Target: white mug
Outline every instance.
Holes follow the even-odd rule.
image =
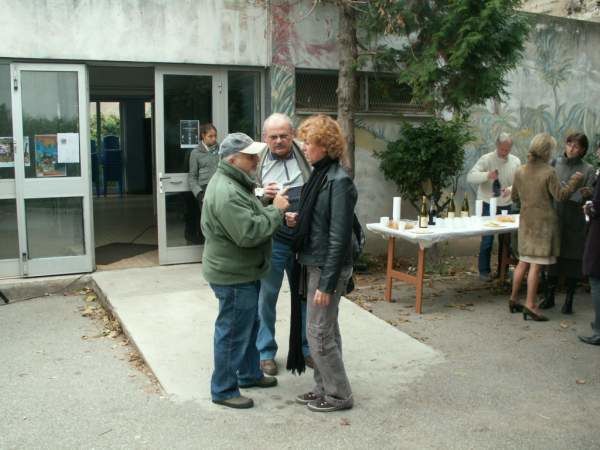
[[[380,217],[380,224],[387,227],[389,224],[389,217]]]

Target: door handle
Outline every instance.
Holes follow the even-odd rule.
[[[159,181],[168,180],[172,177],[164,176],[165,177],[161,176],[159,177]]]
[[[182,180],[176,180],[174,181],[170,181],[170,184],[182,184]]]

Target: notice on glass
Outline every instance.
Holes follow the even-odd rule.
[[[199,120],[180,120],[180,146],[182,149],[187,148],[194,148],[198,147],[199,143]]]
[[[31,163],[30,148],[30,141],[29,136],[24,136],[23,140],[24,146],[24,164],[26,167],[30,167]]]
[[[0,137],[0,167],[14,167],[14,141],[12,137]]]
[[[58,163],[80,163],[79,152],[79,133],[57,133],[57,157]]]
[[[36,177],[51,177],[66,176],[66,165],[58,163],[58,153],[57,134],[49,134],[45,135],[34,135],[35,151],[35,159]]]

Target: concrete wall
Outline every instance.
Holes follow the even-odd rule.
[[[267,27],[267,13],[263,2],[248,0],[32,0],[24,1],[0,0],[0,57],[15,58],[27,58],[156,62],[266,66],[268,62]]]

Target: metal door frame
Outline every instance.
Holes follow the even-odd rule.
[[[93,230],[91,165],[89,127],[89,88],[87,68],[84,64],[61,64],[11,63],[13,136],[15,140],[15,195],[17,206],[19,245],[19,276],[41,276],[61,274],[91,272],[95,268]],[[81,176],[76,177],[46,178],[25,178],[23,143],[22,103],[21,96],[22,90],[21,71],[56,72],[77,72],[79,131],[80,161]],[[84,254],[76,256],[66,256],[29,259],[28,254],[25,209],[25,200],[32,198],[56,198],[58,197],[81,197],[83,212]]]
[[[189,190],[187,174],[175,173],[165,173],[164,124],[164,75],[171,75],[208,76],[212,77],[212,122],[218,130],[218,138],[220,142],[228,133],[228,117],[227,113],[228,87],[227,70],[221,69],[196,68],[188,66],[155,66],[155,73],[155,134],[157,219],[159,254],[159,265],[200,262],[202,257],[202,246],[198,245],[171,247],[167,246],[166,214],[165,193],[170,192],[184,192]]]

